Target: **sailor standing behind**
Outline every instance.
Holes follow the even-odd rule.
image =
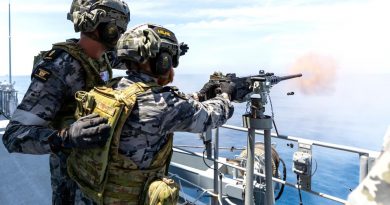
[[[135,98],[129,97],[127,103],[132,106],[132,110],[125,122],[121,122],[122,116],[117,122],[122,128],[115,128],[111,143],[110,153],[108,158],[109,162],[91,162],[95,157],[84,158],[83,151],[71,159],[68,168],[79,185],[84,194],[83,202],[90,200],[100,204],[155,204],[152,199],[153,191],[152,185],[156,180],[177,191],[173,186],[172,180],[164,178],[167,170],[172,152],[172,140],[173,132],[180,131],[199,133],[222,125],[233,115],[233,107],[229,99],[234,89],[227,83],[221,88],[223,93],[211,99],[201,102],[185,96],[172,87],[164,86],[173,81],[174,75],[173,68],[178,66],[180,55],[184,55],[188,47],[184,44],[179,45],[174,33],[160,26],[150,24],[146,24],[127,31],[119,40],[117,46],[118,57],[126,64],[128,76],[119,79],[109,88],[102,88],[103,91],[112,89],[116,96],[131,96],[126,93],[137,93]],[[90,182],[99,177],[90,175],[97,173],[93,170],[80,168],[89,164],[108,164],[107,167],[99,170],[109,170],[100,175],[107,176],[100,192],[96,184],[92,184],[88,187],[85,182]],[[213,93],[213,86],[207,82],[200,94]],[[176,204],[177,194],[171,195],[165,200],[163,204]],[[105,106],[101,109],[111,110],[111,106]],[[120,131],[120,135],[115,134]]]
[[[109,126],[105,124],[106,120],[95,115],[82,118],[75,122],[74,113],[76,109],[75,92],[81,90],[90,91],[94,86],[103,85],[110,79],[112,74],[111,67],[104,56],[105,52],[110,49],[114,49],[119,36],[127,29],[127,25],[130,20],[130,12],[127,4],[121,0],[73,0],[68,17],[74,24],[75,32],[80,32],[80,39],[72,39],[65,42],[54,44],[51,51],[43,52],[35,58],[34,66],[29,87],[22,101],[18,106],[11,119],[6,129],[2,139],[5,146],[10,153],[15,152],[19,153],[40,155],[49,154],[52,192],[52,204],[59,205],[72,205],[75,201],[77,186],[68,176],[66,162],[68,155],[68,149],[76,147],[88,149],[104,144],[108,136]]]

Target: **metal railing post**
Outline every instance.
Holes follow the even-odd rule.
[[[364,154],[360,154],[359,157],[360,164],[359,175],[359,182],[360,182],[367,176],[368,172],[368,156]]]
[[[217,197],[213,197],[212,200],[212,204],[214,205],[218,205],[219,203],[220,196],[219,185],[218,168],[219,162],[218,164],[219,152],[219,129],[217,128],[215,129],[214,148],[214,166],[213,164],[214,170],[214,185],[213,183],[214,193],[216,195],[218,195],[218,199]]]
[[[255,130],[254,128],[250,128],[248,132],[247,149],[247,159],[246,163],[245,190],[245,205],[252,205],[254,204],[253,191],[253,187],[254,159],[255,139]]]

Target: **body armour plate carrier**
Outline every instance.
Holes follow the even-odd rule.
[[[95,88],[89,92],[80,91],[76,93],[76,98],[78,102],[76,117],[83,116],[92,113],[96,113],[103,117],[107,118],[111,127],[110,136],[107,142],[103,148],[87,149],[74,149],[68,159],[68,172],[72,179],[76,181],[84,194],[99,204],[126,204],[133,205],[144,204],[148,187],[151,182],[164,176],[166,172],[172,152],[173,135],[169,134],[167,143],[166,143],[152,161],[151,166],[147,169],[140,169],[133,161],[118,153],[121,131],[136,102],[137,95],[153,87],[157,87],[159,85],[149,85],[142,83],[134,83],[129,87],[121,91],[106,87],[101,87]]]
[[[106,83],[101,79],[99,70],[100,71],[102,67],[105,67],[109,75],[110,80],[112,76],[112,70],[111,66],[106,57],[102,58],[101,60],[97,60],[93,59],[87,55],[79,45],[74,40],[68,40],[70,41],[59,43],[54,44],[51,50],[42,52],[34,58],[34,70],[38,67],[38,63],[42,60],[46,61],[50,60],[51,62],[55,58],[50,58],[53,53],[58,52],[64,51],[70,55],[79,62],[82,68],[85,73],[85,86],[84,90],[88,91],[97,86],[101,86]],[[76,103],[73,97],[69,99],[65,99],[65,102],[52,122],[52,127],[59,130],[63,128],[68,126],[75,121],[74,115],[73,115],[76,109]]]

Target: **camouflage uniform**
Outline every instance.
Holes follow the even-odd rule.
[[[349,195],[347,204],[354,205],[386,205],[390,204],[390,127],[389,127],[385,136],[384,142],[383,151],[370,171],[367,176],[351,194]]]
[[[77,90],[86,90],[86,75],[85,71],[80,63],[68,53],[63,51],[50,60],[42,60],[36,64],[35,68],[32,75],[31,83],[22,101],[18,106],[9,123],[3,136],[3,143],[10,153],[15,152],[29,154],[50,154],[50,160],[51,182],[53,193],[52,200],[53,204],[73,204],[76,185],[67,175],[66,164],[67,154],[61,151],[53,153],[47,138],[57,132],[52,125],[56,118],[64,113],[60,113],[61,108],[70,104],[75,104],[74,95]],[[107,64],[101,64],[106,61],[94,61],[100,69],[101,79],[108,80],[108,68]]]
[[[130,116],[126,121],[122,130],[120,140],[119,153],[129,158],[141,169],[148,168],[153,158],[167,141],[167,134],[179,131],[197,133],[203,132],[210,128],[215,128],[225,123],[233,114],[233,107],[229,100],[222,97],[218,97],[202,102],[197,101],[182,95],[173,90],[169,87],[165,87],[157,91],[152,89],[138,95],[136,103]],[[131,71],[126,78],[122,78],[116,86],[114,86],[116,90],[123,90],[136,82],[140,82],[147,83],[155,80],[148,75]],[[93,202],[82,196],[79,200],[79,204],[93,204]]]

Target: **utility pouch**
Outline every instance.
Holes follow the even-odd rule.
[[[172,179],[164,177],[164,178],[153,181],[149,186],[147,191],[147,195],[146,199],[145,204],[152,205],[176,205],[179,197],[179,185]]]

